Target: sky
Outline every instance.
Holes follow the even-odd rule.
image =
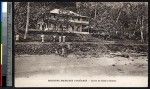
[[[3,13],[7,12],[7,2],[2,2],[2,11]]]

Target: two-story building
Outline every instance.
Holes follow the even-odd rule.
[[[86,28],[87,28],[89,24],[89,18],[87,16],[83,16],[76,13],[72,11],[68,10],[59,9],[56,9],[52,10],[49,12],[44,13],[39,19],[37,25],[37,29],[45,31],[46,31],[63,32],[61,31],[65,32],[76,33],[89,32],[86,30],[83,29]]]
[[[90,18],[86,16],[83,16],[74,12],[69,10],[59,9],[53,9],[52,11],[46,12],[39,16],[38,21],[37,19],[37,24],[36,28],[37,29],[33,28],[28,29],[28,35],[27,39],[30,41],[36,41],[49,42],[54,41],[59,42],[72,41],[76,40],[77,41],[79,40],[78,37],[81,37],[82,34],[84,34],[88,35],[89,33],[89,22]],[[16,35],[16,40],[19,41],[19,35]],[[19,31],[24,33],[24,30],[21,30]]]

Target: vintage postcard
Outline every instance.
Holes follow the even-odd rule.
[[[15,43],[14,41],[15,63],[15,87],[148,87],[148,2],[14,2],[14,35]]]

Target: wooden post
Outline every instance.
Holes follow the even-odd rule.
[[[62,55],[64,55],[65,51],[64,47],[63,49],[62,47]]]
[[[26,39],[28,31],[29,22],[29,18],[30,8],[29,4],[30,6],[30,2],[28,2],[27,5],[27,16],[26,27],[25,32],[24,39]]]
[[[19,41],[19,35],[16,35],[16,41]]]
[[[63,36],[63,42],[65,42],[65,40],[66,36]]]
[[[43,43],[44,41],[44,35],[43,34],[41,35],[42,41]]]
[[[59,42],[61,42],[61,36],[59,36]]]
[[[48,29],[48,24],[46,22],[45,26],[46,24],[45,31],[49,30]]]
[[[56,37],[57,36],[53,36],[54,40],[53,40],[55,43],[56,39],[55,41]]]

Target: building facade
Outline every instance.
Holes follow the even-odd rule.
[[[84,31],[83,29],[88,27],[89,23],[89,18],[87,16],[83,16],[76,13],[72,11],[60,9],[55,9],[51,11],[43,14],[39,19],[37,23],[37,29],[40,30],[47,31],[62,32],[80,33],[84,32],[88,32],[89,31]]]

